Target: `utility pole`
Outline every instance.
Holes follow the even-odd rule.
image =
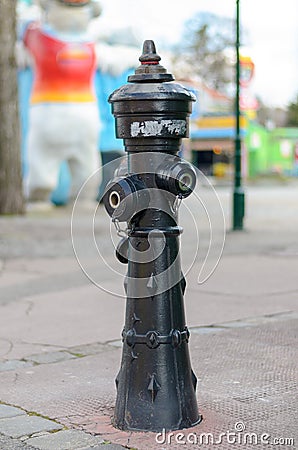
[[[240,0],[236,0],[236,81],[235,116],[236,116],[235,137],[234,176],[233,210],[233,230],[243,230],[243,220],[245,212],[245,196],[242,184],[241,158],[242,154],[241,149],[240,120],[240,55],[239,51],[240,45]]]

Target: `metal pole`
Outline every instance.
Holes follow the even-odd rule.
[[[240,123],[240,56],[239,52],[240,42],[240,21],[239,6],[240,0],[236,0],[236,88],[235,111],[236,118],[235,137],[235,152],[234,175],[233,211],[233,230],[243,230],[243,222],[245,207],[245,195],[242,186],[241,159],[241,146]]]

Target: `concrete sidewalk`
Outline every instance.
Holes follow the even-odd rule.
[[[30,212],[24,217],[0,217],[0,450],[21,449],[60,450],[136,448],[140,450],[188,448],[296,448],[298,442],[297,421],[297,401],[298,247],[298,184],[294,183],[284,185],[250,186],[246,192],[246,231],[230,233],[231,188],[218,186],[216,190],[224,210],[227,226],[225,247],[215,272],[204,284],[198,284],[197,279],[210,242],[210,232],[206,218],[201,217],[197,198],[190,198],[188,210],[182,211],[181,220],[185,230],[182,236],[182,259],[187,281],[185,300],[187,320],[191,332],[190,347],[193,368],[198,378],[197,399],[203,422],[192,429],[177,433],[157,436],[153,433],[126,433],[112,428],[111,423],[116,394],[114,380],[119,368],[121,353],[120,336],[124,321],[123,276],[126,268],[115,261],[112,239],[117,243],[119,239],[111,229],[109,219],[103,207],[99,207],[94,220],[94,206],[78,206],[75,211],[71,237],[71,208],[58,208],[45,212]],[[205,275],[216,266],[221,247],[222,228],[215,198],[209,189],[202,187],[198,195],[209,208],[213,219],[212,251],[207,260]],[[201,244],[194,258],[195,229],[186,211],[192,211]],[[72,239],[79,262],[75,259]]]

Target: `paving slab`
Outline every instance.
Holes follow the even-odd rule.
[[[106,345],[101,343],[95,342],[96,343],[82,345],[73,347],[69,347],[69,352],[76,355],[82,356],[86,356],[100,353],[105,352],[110,349]]]
[[[4,436],[0,434],[0,450],[36,450],[36,448],[28,445],[24,442],[11,438],[7,436]]]
[[[100,445],[95,447],[90,447],[83,450],[123,450],[126,448],[122,446],[117,444],[113,444],[105,443],[104,446]]]
[[[98,437],[92,436],[83,432],[75,430],[65,430],[56,433],[44,435],[45,436],[34,437],[27,440],[26,443],[40,450],[61,450],[86,449],[87,446],[89,446],[103,443],[104,441]]]
[[[35,433],[43,431],[52,431],[59,430],[63,428],[63,426],[53,421],[36,416],[21,415],[21,416],[0,419],[0,433],[13,438],[18,438],[24,436],[29,436]]]
[[[39,365],[18,371],[17,374],[13,372],[0,372],[0,397],[3,402],[21,406],[27,411],[31,411],[58,421],[68,426],[72,426],[67,418],[71,416],[84,416],[94,412],[99,412],[112,407],[116,392],[115,379],[120,366],[121,356],[121,350],[110,346],[106,352],[56,363]],[[62,422],[61,418],[66,418]]]
[[[18,408],[3,404],[0,404],[0,419],[13,417],[26,414],[26,412]]]
[[[33,343],[28,343],[19,338],[15,337],[9,341],[9,346],[6,351],[1,357],[6,360],[15,360],[13,359],[22,360],[27,360],[28,357],[32,355],[36,355],[54,352],[62,351],[66,350],[64,346],[53,346],[45,344]]]
[[[117,444],[104,444],[106,445],[105,447],[100,449],[101,450],[123,450],[124,448],[124,447]],[[98,448],[96,449],[98,450]]]
[[[63,351],[56,352],[58,351],[54,352],[50,352],[32,355],[27,358],[28,361],[31,361],[38,364],[44,364],[55,363],[66,360],[75,358],[75,356],[70,353]]]
[[[0,362],[0,372],[9,371],[13,371],[17,370],[21,368],[28,367],[32,366],[32,363],[28,361],[16,360],[7,360]]]

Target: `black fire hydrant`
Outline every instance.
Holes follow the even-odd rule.
[[[116,122],[116,136],[123,139],[127,155],[127,166],[119,168],[115,177],[107,186],[103,199],[105,207],[118,229],[122,229],[120,223],[125,221],[127,235],[118,244],[116,255],[121,262],[129,264],[124,285],[127,298],[125,326],[122,333],[123,349],[121,368],[116,379],[117,397],[114,418],[114,426],[122,430],[159,431],[163,429],[173,430],[191,427],[200,421],[195,394],[196,378],[191,368],[188,346],[189,332],[185,322],[183,299],[186,283],[181,271],[179,251],[179,236],[183,230],[178,225],[178,208],[181,200],[191,194],[196,184],[196,175],[191,165],[181,160],[177,155],[183,138],[188,136],[188,119],[194,97],[185,87],[173,82],[174,78],[159,64],[160,58],[156,52],[154,42],[147,39],[144,44],[139,67],[128,79],[128,83],[112,93],[109,99]]]

